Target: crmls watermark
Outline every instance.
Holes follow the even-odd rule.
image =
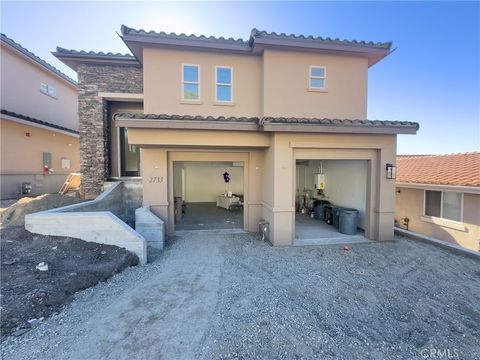
[[[420,354],[422,358],[427,359],[460,359],[460,352],[459,350],[455,348],[449,349],[450,348],[445,349],[433,348],[425,348],[420,350]]]

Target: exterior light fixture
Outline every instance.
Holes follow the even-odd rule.
[[[395,165],[388,163],[386,165],[386,178],[389,179],[395,179],[396,177],[396,169]]]

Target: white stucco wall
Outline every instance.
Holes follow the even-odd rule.
[[[182,166],[185,170],[185,202],[216,202],[218,195],[223,194],[226,190],[231,191],[236,194],[244,194],[244,182],[243,167],[232,166],[232,163],[210,162],[182,162],[174,164],[174,188],[175,196],[181,196],[182,182],[181,172]],[[222,175],[226,170],[230,175],[230,182],[227,184],[225,183]]]

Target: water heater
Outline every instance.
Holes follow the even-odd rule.
[[[318,174],[314,174],[314,185],[317,190],[321,190],[325,189],[325,176],[324,174],[316,173]]]

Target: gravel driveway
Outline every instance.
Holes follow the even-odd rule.
[[[107,282],[82,292],[60,313],[48,319],[22,337],[6,339],[2,347],[2,359],[275,359],[423,359],[439,352],[459,355],[455,359],[479,359],[480,352],[480,263],[473,259],[461,257],[432,246],[400,238],[394,242],[351,245],[348,252],[337,246],[274,248],[247,234],[222,234],[207,232],[197,232],[175,237],[162,255],[148,266],[127,269]]]

